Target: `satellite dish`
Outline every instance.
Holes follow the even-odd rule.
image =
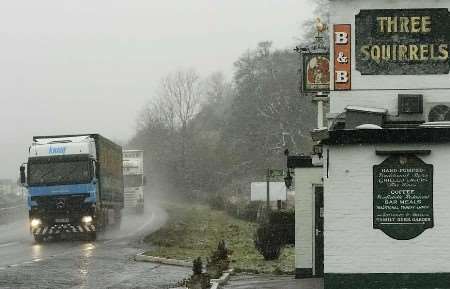
[[[437,122],[450,121],[450,108],[446,105],[435,105],[430,111],[428,115],[428,121],[431,122]]]
[[[361,130],[366,129],[375,130],[379,130],[383,128],[379,126],[374,124],[363,124],[358,126],[354,129]]]

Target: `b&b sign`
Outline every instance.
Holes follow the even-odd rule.
[[[334,27],[334,77],[334,90],[351,90],[351,25],[345,24],[335,24]]]

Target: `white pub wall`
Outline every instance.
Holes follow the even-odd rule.
[[[450,272],[450,221],[450,188],[449,184],[450,176],[450,146],[445,144],[418,145],[357,145],[335,146],[326,147],[324,151],[329,148],[329,167],[324,169],[324,183],[325,191],[324,196],[325,212],[324,234],[325,244],[325,273],[425,273]],[[412,240],[402,241],[392,239],[380,230],[373,229],[373,166],[382,163],[387,157],[376,155],[375,150],[422,150],[431,149],[431,155],[420,157],[423,161],[434,166],[434,227],[426,230],[420,235]],[[324,164],[328,163],[325,158]]]

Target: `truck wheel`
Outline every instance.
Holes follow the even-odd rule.
[[[34,239],[37,244],[44,242],[44,237],[40,235],[34,235]]]

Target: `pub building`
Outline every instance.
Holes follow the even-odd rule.
[[[311,132],[316,145],[312,156],[292,156],[288,158],[288,167],[295,173],[296,211],[296,274],[299,279],[324,275],[325,289],[377,288],[450,288],[450,67],[449,63],[450,39],[450,0],[377,0],[332,0],[330,10],[329,28],[330,46],[330,83],[328,124]]]

